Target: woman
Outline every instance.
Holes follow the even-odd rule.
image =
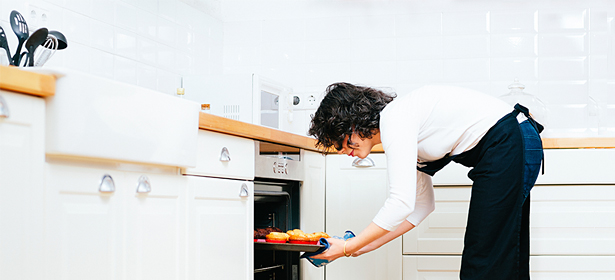
[[[365,159],[375,145],[382,144],[387,160],[390,193],[387,200],[371,223],[357,237],[347,240],[329,239],[330,249],[312,258],[331,261],[343,256],[358,256],[376,249],[417,226],[434,208],[433,188],[430,177],[451,161],[473,168],[467,175],[473,180],[472,193],[464,242],[460,279],[529,279],[529,192],[537,177],[543,155],[539,133],[543,128],[532,119],[526,108],[516,104],[515,109],[501,100],[476,91],[450,86],[426,86],[398,99],[379,90],[345,83],[337,83],[328,86],[325,96],[312,120],[309,134],[316,137],[318,146],[327,152],[333,147],[340,153]],[[417,164],[410,160],[416,158]]]

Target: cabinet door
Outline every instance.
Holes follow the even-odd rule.
[[[39,250],[44,245],[43,240],[44,214],[43,210],[44,188],[43,172],[44,156],[44,120],[45,108],[43,99],[26,95],[6,92],[0,90],[0,95],[9,111],[8,117],[0,117],[0,252],[2,252],[0,259],[0,279],[42,279],[44,275],[40,269],[32,269],[32,267],[42,267],[44,259]]]
[[[185,220],[186,178],[177,174],[154,174],[131,172],[126,172],[126,191],[125,199],[126,235],[126,279],[185,279]]]
[[[46,164],[46,218],[45,239],[47,267],[46,274],[49,279],[118,279],[122,268],[121,249],[122,242],[120,233],[122,228],[122,215],[120,211],[122,190],[118,186],[122,185],[123,174],[117,171],[85,167],[77,165],[53,164]],[[101,188],[101,179],[106,175],[110,175],[115,185],[115,191],[111,191],[109,178]]]
[[[187,176],[188,186],[188,279],[253,279],[253,182],[236,180],[189,176]]]
[[[471,187],[434,187],[435,203],[435,210],[417,227],[403,235],[403,254],[461,254],[463,247],[463,241],[467,220],[467,216],[471,191]]]
[[[530,246],[532,255],[608,255],[615,256],[615,185],[546,185],[536,186],[531,192],[531,242]],[[615,268],[615,262],[611,265]]]
[[[325,158],[320,153],[305,151],[303,159],[305,170],[305,178],[301,186],[300,203],[301,223],[300,228],[307,232],[317,232],[325,230]],[[302,258],[300,267],[302,279],[316,280],[320,280],[324,279],[324,269],[314,267],[310,262]]]
[[[373,154],[368,157],[374,162],[374,166],[368,167],[353,167],[353,160],[358,159],[342,155],[333,155],[327,156],[326,165],[326,230],[328,234],[342,236],[346,230],[352,230],[357,234],[370,224],[388,196],[387,172],[386,167],[386,158],[384,154]],[[402,251],[400,237],[390,242],[386,245],[374,251],[356,258],[341,258],[326,267],[326,279],[368,279],[372,280],[391,279],[401,279],[401,259]]]

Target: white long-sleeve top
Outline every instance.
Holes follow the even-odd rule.
[[[416,226],[434,210],[433,186],[430,175],[416,171],[417,162],[428,162],[440,159],[447,155],[457,155],[474,147],[494,124],[501,118],[513,110],[512,106],[499,99],[474,90],[449,86],[425,86],[394,100],[386,106],[380,115],[380,136],[387,159],[389,186],[389,196],[385,203],[373,220],[375,224],[389,231],[393,230],[405,219]]]

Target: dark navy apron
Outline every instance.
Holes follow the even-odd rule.
[[[539,134],[544,128],[532,118],[527,108],[517,104],[512,112],[500,119],[483,137],[475,147],[458,155],[447,156],[439,160],[418,164],[417,169],[432,176],[452,161],[472,168],[467,176],[473,181],[472,192],[464,241],[460,279],[464,280],[477,279],[488,279],[509,280],[529,279],[529,195],[540,170],[541,162],[544,158],[541,140]],[[516,117],[522,112],[528,119],[519,123]]]

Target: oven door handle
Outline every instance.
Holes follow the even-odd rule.
[[[359,158],[356,158],[352,163],[353,168],[354,167],[363,168],[375,167],[375,163],[374,162],[371,158],[367,157],[363,159]]]

